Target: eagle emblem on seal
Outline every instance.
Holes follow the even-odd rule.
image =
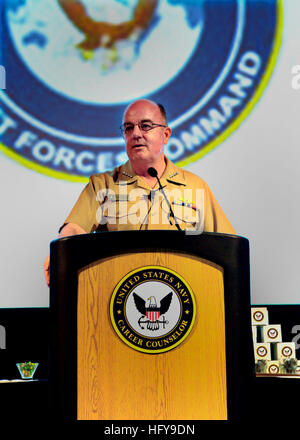
[[[155,296],[150,296],[146,301],[134,292],[133,291],[133,296],[135,305],[137,309],[142,315],[138,321],[139,326],[143,329],[145,328],[141,325],[146,324],[148,330],[154,331],[159,329],[162,323],[164,329],[167,324],[168,322],[163,315],[168,311],[172,300],[172,292],[168,293],[165,297],[161,299],[159,308],[157,302]]]

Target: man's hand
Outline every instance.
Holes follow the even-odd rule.
[[[44,274],[46,281],[46,282],[49,287],[50,283],[49,266],[50,262],[50,258],[51,257],[47,256],[46,261],[45,259],[43,266],[44,264]]]
[[[74,223],[67,223],[61,230],[59,236],[59,238],[75,235],[84,234],[88,233],[82,228],[82,227]],[[47,285],[50,286],[50,258],[48,255],[44,262],[43,267],[44,265],[44,274]]]

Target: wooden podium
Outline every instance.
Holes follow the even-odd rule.
[[[50,262],[51,273],[50,310],[52,321],[52,338],[50,363],[54,402],[63,418],[77,420],[230,420],[242,417],[246,410],[254,368],[250,314],[249,253],[248,240],[238,236],[209,233],[190,235],[176,231],[125,231],[95,233],[59,239],[51,243]]]

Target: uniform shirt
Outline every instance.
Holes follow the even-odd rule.
[[[202,231],[235,234],[235,231],[206,183],[201,178],[190,172],[175,166],[169,159],[165,158],[166,168],[160,179],[166,198],[157,185],[152,189],[141,176],[136,175],[129,161],[112,171],[91,176],[88,183],[82,192],[64,224],[75,223],[82,227],[87,232],[93,232],[97,230],[143,230],[158,229],[177,230],[176,222],[182,230]],[[170,214],[170,205],[174,215]]]

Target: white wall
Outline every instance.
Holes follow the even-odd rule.
[[[300,90],[294,90],[291,85],[292,77],[291,70],[294,65],[300,64],[300,30],[298,21],[300,9],[299,0],[285,0],[283,44],[274,73],[259,103],[237,131],[222,144],[198,162],[190,165],[188,169],[198,174],[207,181],[238,233],[250,239],[251,259],[251,287],[253,304],[299,303],[300,289],[300,272],[298,268],[300,241],[298,230],[300,219],[299,197],[300,183],[299,167],[300,161]],[[0,289],[0,307],[48,307],[49,293],[43,278],[42,267],[49,248],[49,242],[57,236],[57,230],[72,207],[84,184],[66,182],[38,174],[0,155],[1,218]]]
[[[300,53],[299,2],[295,0],[285,0],[284,5],[284,28],[282,45],[277,64],[270,82],[255,109],[236,132],[220,146],[197,163],[188,168],[197,173],[208,181],[217,198],[230,219],[238,234],[247,237],[250,242],[251,264],[251,287],[253,304],[295,304],[300,302],[300,282],[299,259],[300,239],[299,235],[300,209],[299,197],[300,189],[300,90],[293,89],[291,83],[293,76],[291,72],[292,66],[300,64]]]

